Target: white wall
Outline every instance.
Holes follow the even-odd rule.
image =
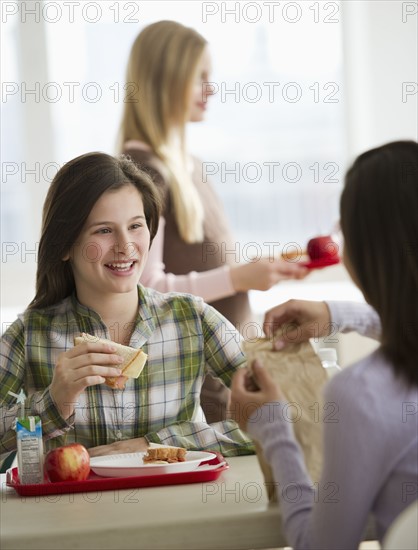
[[[347,151],[349,159],[368,149],[386,142],[401,139],[417,139],[418,112],[417,108],[418,94],[418,3],[399,1],[344,1],[342,5],[344,30],[343,39],[346,100]],[[403,98],[403,90],[411,90],[411,94]]]

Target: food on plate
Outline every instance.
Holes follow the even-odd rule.
[[[312,261],[323,260],[333,260],[338,258],[339,247],[337,243],[333,239],[329,234],[325,236],[320,236],[310,239],[307,246],[307,251],[309,256]]]
[[[131,378],[138,378],[144,367],[148,356],[141,349],[137,349],[94,336],[83,332],[82,335],[74,338],[74,344],[77,345],[87,342],[97,342],[109,344],[116,348],[116,353],[124,358],[124,362],[118,366],[122,369],[122,373],[120,377],[107,377],[105,383],[113,389],[124,389],[126,379]]]
[[[309,269],[321,268],[340,263],[339,250],[339,244],[329,235],[323,235],[312,238],[308,241],[306,252],[300,249],[287,250],[286,253],[282,253],[282,258],[291,262],[300,262],[301,265]]]
[[[73,443],[66,446],[59,447],[48,452],[45,458],[44,466],[45,472],[51,482],[72,481],[83,481],[88,478],[90,471],[90,457],[86,448],[82,445],[78,443]]]
[[[149,448],[146,454],[143,458],[143,464],[166,464],[180,462],[184,462],[187,450],[184,448],[168,446],[165,447],[162,446],[158,447]]]
[[[305,250],[304,250],[295,243],[289,243],[281,255],[284,260],[291,262],[297,262],[301,261],[301,265],[304,265],[309,268],[319,267],[323,267],[334,264],[339,263],[339,245],[333,238],[331,235],[322,235],[310,239]]]

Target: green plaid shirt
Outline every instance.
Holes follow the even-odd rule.
[[[53,306],[40,310],[27,310],[10,326],[1,338],[0,395],[0,451],[2,460],[16,448],[16,434],[12,426],[20,409],[14,397],[7,394],[9,390],[18,393],[22,387],[27,395],[26,413],[41,417],[46,450],[76,441],[88,447],[111,443],[117,440],[119,431],[127,439],[145,436],[148,441],[185,447],[191,450],[215,449],[227,456],[253,453],[253,443],[241,432],[234,421],[228,420],[211,425],[205,424],[200,407],[200,392],[204,377],[209,372],[218,377],[229,387],[234,371],[243,365],[245,360],[240,347],[240,336],[233,326],[214,309],[197,297],[176,293],[164,294],[138,286],[138,314],[129,346],[143,349],[148,355],[147,364],[138,379],[128,379],[124,391],[113,390],[104,384],[89,387],[79,397],[73,416],[66,422],[60,415],[48,391],[59,354],[73,347],[74,336],[84,332],[112,340],[113,326],[110,332],[96,312],[82,305],[72,296]]]

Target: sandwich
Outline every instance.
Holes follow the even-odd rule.
[[[169,446],[150,447],[143,458],[143,464],[167,464],[179,462],[184,462],[185,460],[187,450],[184,448]]]
[[[105,383],[113,389],[124,389],[126,380],[129,378],[138,378],[144,367],[148,356],[141,349],[137,349],[94,336],[83,332],[82,335],[74,338],[74,344],[77,345],[87,342],[96,342],[110,344],[116,348],[116,353],[124,358],[124,362],[117,366],[122,369],[121,376],[117,377],[106,377]]]

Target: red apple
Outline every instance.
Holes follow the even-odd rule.
[[[86,448],[82,445],[78,443],[73,443],[66,446],[59,447],[48,452],[45,458],[44,467],[47,474],[51,482],[70,481],[81,481],[86,480],[89,475],[90,469],[90,457]]]
[[[327,235],[328,236],[320,236],[313,238],[308,242],[307,249],[308,254],[311,260],[329,260],[338,258],[338,254],[339,248],[337,243],[333,241],[331,236]]]

